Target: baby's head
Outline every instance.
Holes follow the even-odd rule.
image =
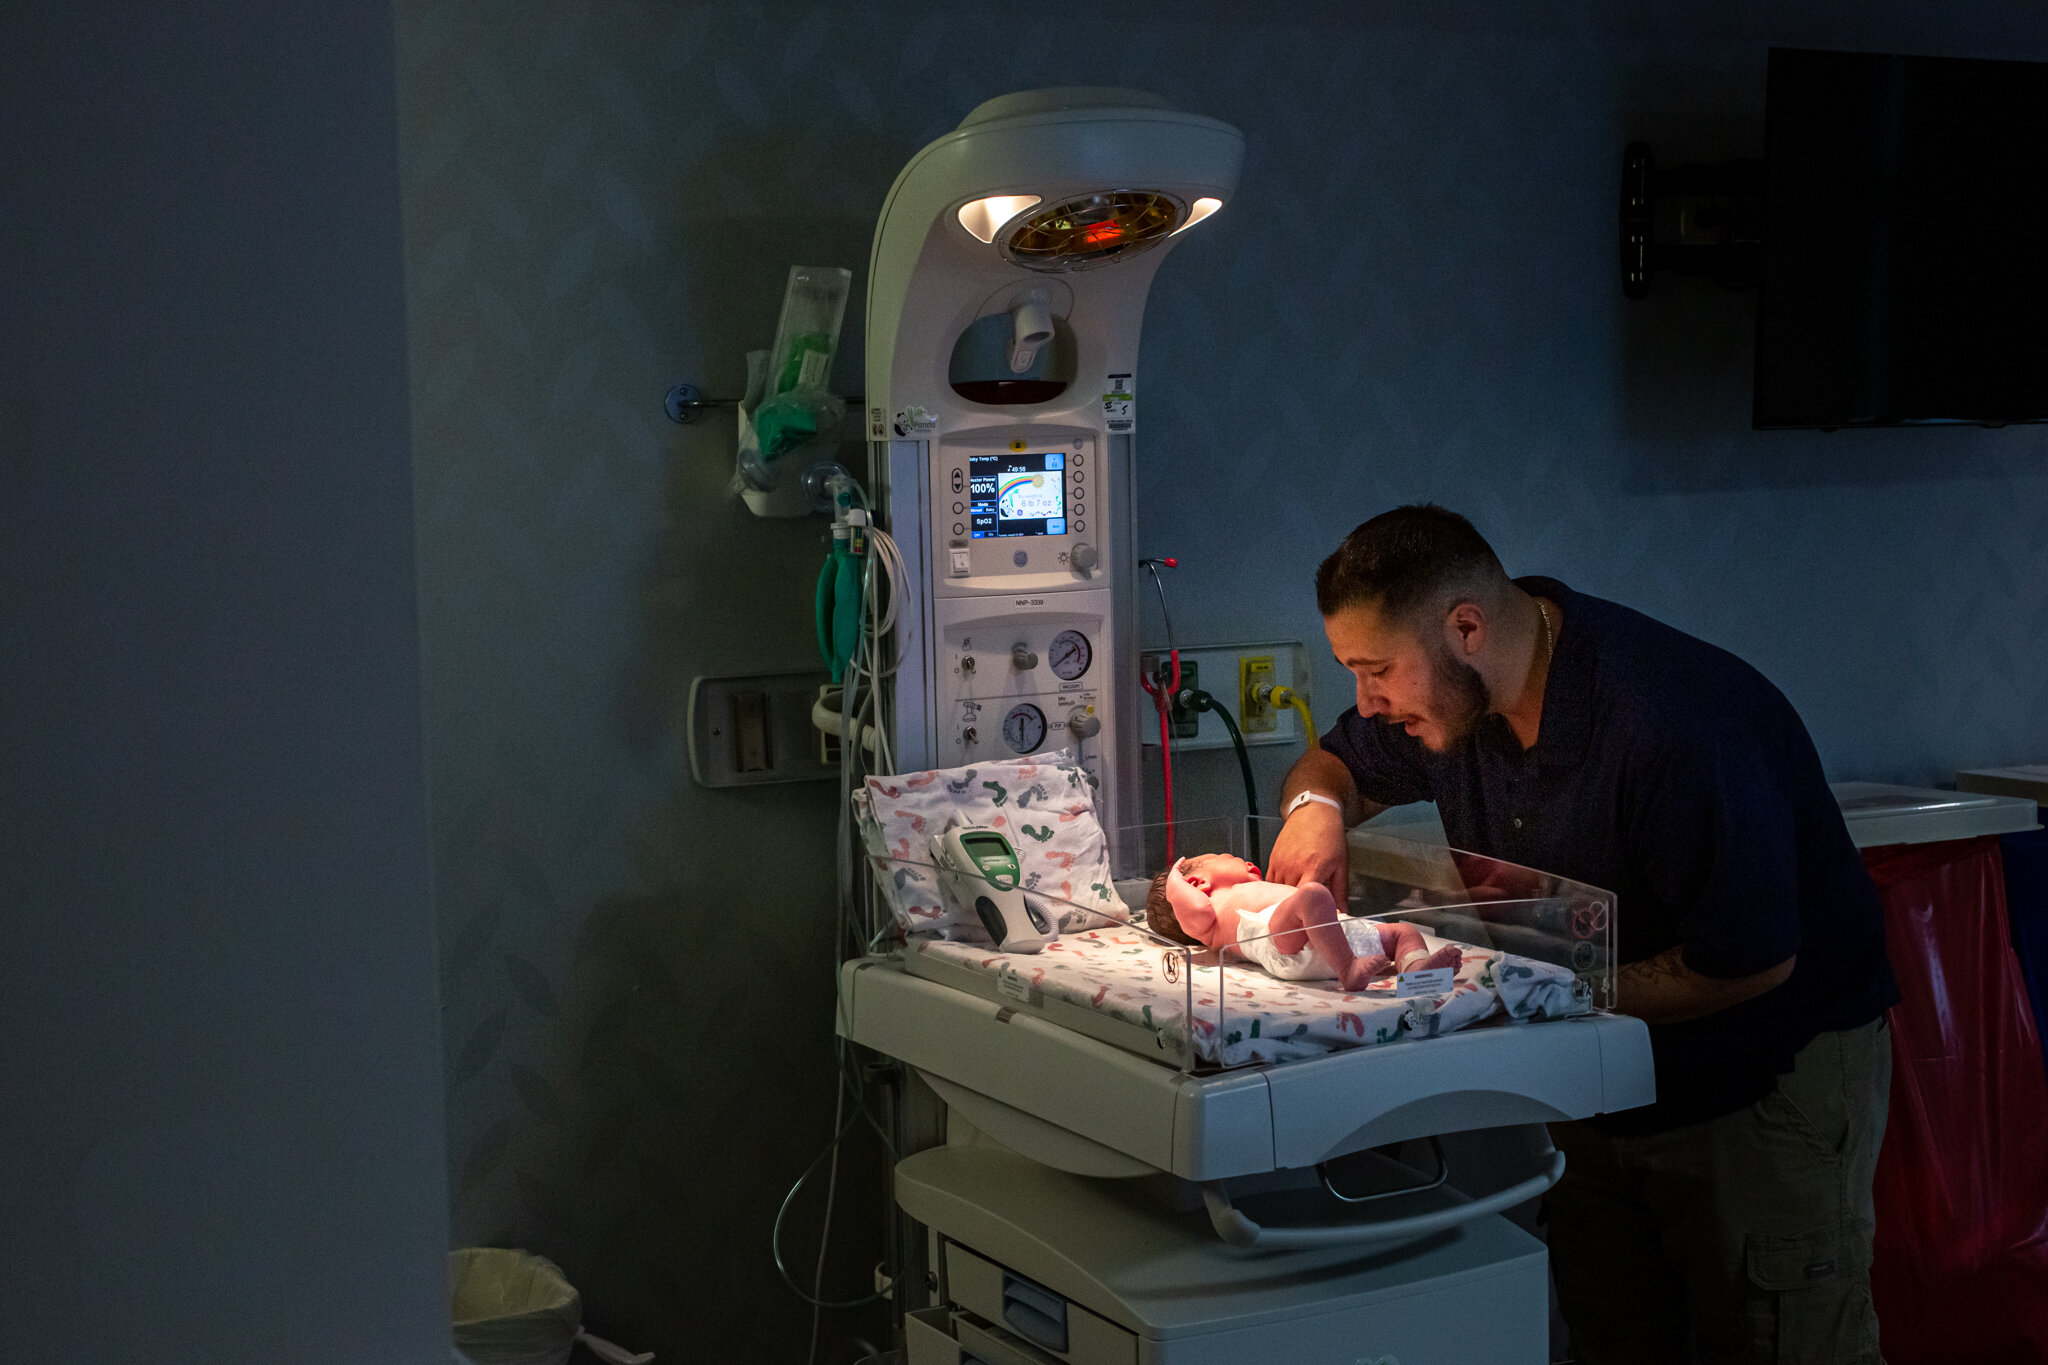
[[[1175,942],[1195,946],[1203,946],[1180,928],[1167,887],[1168,880],[1174,872],[1176,865],[1170,864],[1153,878],[1146,904],[1146,925],[1154,932]]]
[[[1259,868],[1235,856],[1218,854],[1190,856],[1170,865],[1154,877],[1146,904],[1146,923],[1153,931],[1174,941],[1195,946],[1207,946],[1204,936],[1215,928],[1215,914],[1209,903],[1210,894],[1228,887],[1259,880]]]
[[[1246,860],[1229,854],[1192,855],[1181,860],[1179,866],[1182,877],[1194,889],[1207,893],[1213,893],[1231,886],[1261,880],[1260,869]]]

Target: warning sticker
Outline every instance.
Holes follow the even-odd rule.
[[[1029,1004],[1031,992],[1029,983],[1026,977],[1012,966],[1005,965],[998,974],[997,985],[999,994]]]
[[[1451,990],[1455,983],[1455,970],[1449,966],[1397,974],[1395,994],[1396,998],[1440,995]]]
[[[1106,377],[1105,392],[1102,397],[1103,411],[1108,430],[1112,432],[1129,432],[1135,428],[1135,402],[1133,376],[1129,374],[1113,374]]]

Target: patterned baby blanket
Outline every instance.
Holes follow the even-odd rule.
[[[1113,888],[1108,845],[1096,815],[1092,781],[1067,749],[1024,759],[903,775],[870,778],[852,796],[855,818],[882,894],[904,932],[988,944],[988,936],[970,911],[953,905],[942,894],[930,863],[929,840],[955,818],[1003,831],[1019,855],[1025,890],[1059,917],[1062,932],[1129,918]]]
[[[920,937],[904,950],[986,977],[992,994],[1026,1004],[1050,999],[1129,1027],[1097,1033],[1143,1054],[1179,1058],[1189,1051],[1201,1063],[1222,1067],[1289,1061],[1343,1049],[1434,1037],[1495,1017],[1518,1021],[1552,1019],[1590,1012],[1591,991],[1566,968],[1483,948],[1466,947],[1453,987],[1440,995],[1396,999],[1394,980],[1376,982],[1363,992],[1345,992],[1334,982],[1280,981],[1245,963],[1195,959],[1138,930],[1118,928],[1069,932],[1036,954],[1001,954],[984,945]]]

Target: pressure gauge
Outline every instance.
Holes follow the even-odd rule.
[[[1012,708],[1005,718],[1002,731],[1005,742],[1015,753],[1028,754],[1039,749],[1043,744],[1047,730],[1046,716],[1037,705],[1023,703]]]
[[[1048,647],[1048,663],[1055,674],[1063,680],[1076,680],[1087,671],[1092,661],[1092,650],[1087,637],[1078,631],[1066,630],[1055,636]]]

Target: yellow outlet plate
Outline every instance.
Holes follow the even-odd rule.
[[[1270,655],[1239,656],[1239,725],[1245,734],[1276,732],[1279,727],[1279,715],[1271,703],[1259,701],[1256,694],[1261,684],[1270,685],[1275,681],[1275,657]]]

